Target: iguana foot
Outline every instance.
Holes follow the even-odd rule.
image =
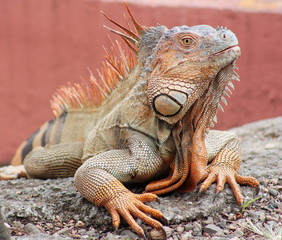
[[[230,186],[232,190],[236,200],[237,204],[240,205],[243,203],[243,196],[240,190],[240,188],[238,184],[244,185],[248,185],[252,187],[256,187],[260,184],[259,183],[255,178],[251,177],[247,177],[239,175],[235,170],[230,168],[219,166],[210,166],[208,169],[207,177],[201,185],[200,188],[200,192],[202,192],[209,188],[212,183],[216,181],[217,182],[216,191],[218,193],[220,193],[224,188],[225,183],[227,182]]]
[[[158,221],[145,214],[148,214],[156,218],[160,219],[164,218],[163,214],[159,211],[148,206],[143,203],[148,202],[156,200],[157,196],[153,194],[149,193],[140,194],[136,194],[129,192],[114,198],[110,200],[104,204],[105,208],[108,210],[112,217],[112,221],[113,225],[117,230],[120,224],[120,216],[122,216],[126,221],[138,235],[145,238],[144,230],[138,224],[133,217],[133,216],[138,218],[157,229],[162,229],[162,224]]]
[[[24,169],[24,165],[12,166],[11,165],[9,166],[1,167],[0,170],[0,180],[9,180],[16,179],[22,177],[27,177],[25,167]]]

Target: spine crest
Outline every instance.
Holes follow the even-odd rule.
[[[141,36],[146,30],[147,28],[141,26],[136,20],[132,14],[127,4],[125,3],[127,11],[132,22],[134,30],[133,30],[125,16],[126,27],[125,27],[111,19],[106,14],[102,13],[109,21],[121,29],[124,33],[118,31],[107,27],[110,31],[121,37],[127,47],[124,51],[119,41],[112,41],[110,38],[111,44],[111,49],[110,53],[105,47],[105,61],[103,62],[101,71],[97,70],[99,79],[96,78],[89,69],[90,77],[90,81],[83,80],[83,82],[79,84],[69,84],[58,89],[56,93],[53,96],[51,102],[51,107],[56,118],[57,117],[71,109],[85,109],[94,108],[100,105],[105,100],[115,87],[119,81],[124,80],[130,73],[136,64],[136,58],[137,50]]]

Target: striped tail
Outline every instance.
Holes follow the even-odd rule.
[[[55,118],[47,122],[46,122],[34,133],[25,141],[18,147],[12,159],[11,164],[13,166],[15,166],[23,164],[23,162],[27,154],[37,147],[40,146],[46,146],[46,144],[55,144],[60,142],[60,137],[64,122],[67,114],[62,114],[59,118]],[[55,129],[56,134],[53,134],[53,133]]]

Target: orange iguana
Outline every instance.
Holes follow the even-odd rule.
[[[52,101],[52,107],[55,113],[55,118],[41,126],[41,128],[19,147],[10,167],[2,168],[0,172],[0,179],[10,179],[22,176],[43,179],[74,176],[75,186],[82,195],[91,202],[99,206],[103,206],[110,212],[115,229],[120,225],[120,216],[124,218],[139,235],[144,237],[144,231],[132,217],[136,217],[156,228],[162,228],[161,223],[155,219],[163,219],[162,213],[144,204],[144,202],[154,201],[158,195],[176,190],[183,191],[192,191],[201,180],[200,191],[205,191],[213,182],[217,182],[216,192],[222,191],[227,181],[234,193],[237,203],[241,204],[243,200],[238,184],[244,184],[255,187],[259,184],[255,178],[240,176],[237,172],[241,163],[239,140],[235,135],[224,131],[208,130],[216,119],[217,109],[221,108],[220,102],[225,100],[233,86],[230,80],[238,80],[238,76],[235,72],[235,61],[240,55],[238,41],[234,33],[223,27],[213,28],[207,25],[173,27],[169,29],[164,26],[144,27],[139,25],[126,5],[127,9],[135,30],[127,23],[127,28],[106,17],[125,32],[109,29],[121,36],[131,50],[127,55],[117,42],[113,47],[117,56],[107,55],[104,69],[98,82],[91,73],[91,86],[77,85],[60,88]],[[134,194],[122,184],[139,182],[148,183],[143,194]],[[8,175],[11,169],[16,169],[15,175]],[[134,61],[133,52],[138,58]]]

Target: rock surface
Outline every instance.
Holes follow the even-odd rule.
[[[163,212],[168,221],[165,231],[168,239],[205,239],[209,237],[213,239],[260,239],[279,239],[279,229],[282,233],[282,202],[281,192],[282,188],[282,117],[260,121],[230,130],[241,136],[242,142],[243,162],[240,169],[240,174],[256,177],[260,182],[260,192],[257,196],[256,190],[249,187],[241,187],[246,202],[259,196],[256,201],[240,211],[228,186],[224,190],[218,197],[214,193],[215,185],[199,196],[197,191],[185,194],[175,193],[159,197],[160,201],[147,204]],[[137,239],[137,237],[124,222],[118,231],[114,232],[109,214],[103,208],[99,208],[88,202],[75,190],[72,177],[66,179],[45,180],[31,179],[21,179],[9,181],[0,181],[0,204],[4,218],[12,235],[22,240],[43,239]],[[164,238],[163,234],[158,233],[140,222],[151,238],[160,239]],[[142,187],[128,187],[136,192],[143,191]],[[256,233],[254,226],[260,228],[263,234]],[[271,231],[267,230],[267,226]]]

